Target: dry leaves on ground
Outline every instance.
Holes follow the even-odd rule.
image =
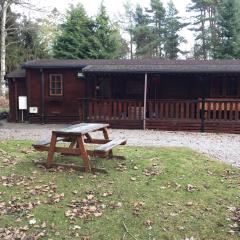
[[[133,214],[137,216],[139,216],[140,212],[142,208],[145,204],[145,203],[141,201],[137,201],[133,203]]]
[[[160,174],[161,173],[158,165],[154,163],[151,167],[145,169],[144,171],[144,175],[147,176],[159,176]]]
[[[28,186],[29,184],[28,180],[32,180],[31,181],[35,179],[36,178],[31,176],[31,177],[22,176],[12,173],[14,174],[12,174],[8,176],[1,176],[0,180],[0,184],[1,182],[3,186],[8,187],[18,186],[22,185],[24,186]]]
[[[34,207],[40,204],[40,201],[32,202],[19,202],[19,199],[12,199],[11,201],[7,202],[0,202],[0,215],[8,214],[12,214],[25,215],[29,213]]]
[[[231,229],[229,232],[229,233],[233,235],[236,234],[240,234],[240,208],[234,207],[228,207],[228,209],[231,213],[232,215],[231,219],[233,222],[234,223],[230,225]]]
[[[65,212],[65,216],[70,218],[71,219],[77,218],[84,219],[88,219],[93,216],[98,217],[102,216],[103,212],[103,210],[105,207],[101,200],[96,199],[96,198],[93,193],[89,194],[88,193],[87,197],[81,200],[73,200],[72,199],[71,204],[67,205],[72,209]]]
[[[0,239],[3,240],[38,240],[46,236],[46,232],[45,230],[27,234],[26,232],[28,229],[28,227],[24,226],[25,227],[16,228],[12,227],[4,228],[0,228]]]

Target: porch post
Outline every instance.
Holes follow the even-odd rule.
[[[205,131],[205,119],[206,121],[205,117],[206,101],[206,81],[204,77],[201,77],[200,80],[201,80],[202,90],[202,98],[201,102],[202,108],[200,118],[201,116],[201,132],[204,133]]]
[[[41,124],[44,124],[45,122],[45,83],[44,74],[44,70],[42,69],[40,69],[41,75]]]
[[[147,129],[146,128],[146,117],[147,101],[147,89],[148,77],[147,73],[145,73],[145,77],[144,88],[144,108],[143,123],[143,130]]]

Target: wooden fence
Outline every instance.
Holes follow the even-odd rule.
[[[146,120],[149,121],[162,122],[170,121],[187,122],[199,122],[201,130],[204,131],[205,124],[208,122],[233,122],[240,122],[240,100],[203,99],[198,99],[196,100],[147,100],[146,109]],[[81,119],[87,121],[107,121],[109,122],[114,121],[120,123],[123,121],[143,121],[144,115],[144,105],[143,101],[133,100],[97,99],[86,99],[81,101],[79,114]]]

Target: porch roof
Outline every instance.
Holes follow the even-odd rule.
[[[185,63],[181,61],[181,62],[176,61],[172,62],[166,62],[163,64],[138,64],[134,65],[128,64],[104,65],[90,65],[84,68],[83,67],[83,72],[88,73],[98,73],[96,72],[103,73],[160,73],[240,73],[240,61],[235,60],[233,61],[195,61],[191,62],[187,61]]]
[[[5,78],[7,79],[12,78],[25,78],[25,76],[26,74],[24,69],[18,69],[16,70],[15,70],[7,74],[6,74]]]

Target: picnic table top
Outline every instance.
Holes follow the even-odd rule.
[[[109,126],[109,124],[95,123],[81,123],[79,124],[71,125],[71,126],[58,130],[53,131],[53,133],[58,134],[65,134],[78,135],[82,135],[99,130],[100,130]]]

